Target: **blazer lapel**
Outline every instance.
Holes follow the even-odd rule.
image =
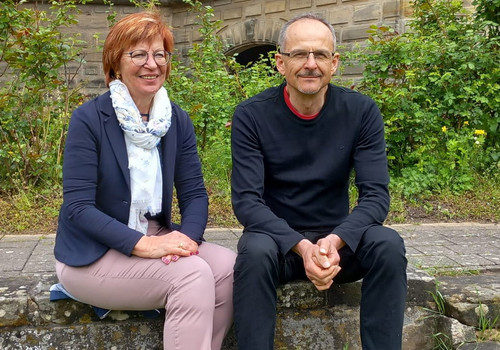
[[[102,117],[103,125],[110,144],[125,179],[128,187],[130,188],[130,174],[128,168],[128,157],[123,132],[120,126],[113,108],[109,92],[102,95],[96,100],[97,104],[97,108]]]
[[[173,191],[175,167],[175,159],[177,152],[177,141],[178,143],[176,111],[173,105],[172,114],[171,125],[166,135],[162,137],[161,142],[162,171],[163,185],[163,199],[162,203],[163,211],[166,216],[166,221],[170,226],[171,218],[171,205],[173,197]]]

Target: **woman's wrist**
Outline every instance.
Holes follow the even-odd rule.
[[[142,236],[139,240],[134,247],[133,251],[132,249],[132,254],[141,257],[151,257],[152,253],[151,248],[151,241],[152,237],[146,236]]]

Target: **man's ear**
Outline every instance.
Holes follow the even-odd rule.
[[[336,72],[339,66],[340,60],[340,55],[339,53],[335,53],[332,58],[331,76],[333,76]]]
[[[278,72],[284,76],[285,74],[285,70],[283,57],[281,54],[277,53],[275,56],[276,65]]]

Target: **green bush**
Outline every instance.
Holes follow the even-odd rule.
[[[414,16],[406,33],[400,35],[387,26],[373,26],[368,43],[361,49],[347,53],[347,64],[360,63],[365,66],[363,77],[355,87],[374,98],[378,104],[384,117],[386,127],[387,147],[394,184],[400,187],[406,196],[448,189],[458,193],[473,188],[475,174],[497,174],[500,167],[500,68],[498,25],[491,20],[498,19],[499,1],[479,0],[475,3],[480,10],[476,15],[465,10],[461,0],[415,0],[413,4]]]
[[[221,22],[213,19],[215,10],[210,6],[204,6],[198,1],[185,0],[197,15],[201,42],[195,43],[188,53],[187,62],[180,62],[174,55],[174,60],[171,75],[168,82],[168,90],[171,98],[189,113],[194,125],[205,177],[211,195],[229,196],[229,184],[231,164],[230,135],[230,128],[232,116],[236,106],[245,99],[261,91],[282,81],[281,77],[272,67],[270,63],[271,57],[263,57],[252,65],[247,67],[242,66],[237,63],[235,57],[227,57],[224,53],[226,46],[217,35],[217,31],[221,26]]]
[[[356,88],[374,98],[382,111],[386,127],[388,153],[394,189],[406,197],[445,190],[458,193],[472,189],[478,176],[498,174],[500,163],[500,68],[498,16],[500,0],[475,0],[476,13],[467,13],[460,0],[414,0],[414,17],[407,32],[400,34],[386,26],[373,26],[369,41],[364,47],[345,54],[344,64],[362,64],[365,68],[363,78],[356,83]],[[76,3],[86,2],[73,0],[51,1],[50,11],[42,11],[8,0],[0,3],[0,78],[6,82],[0,89],[0,191],[60,184],[63,145],[69,114],[82,100],[68,67],[84,63],[79,49],[83,44],[76,35],[62,34],[62,29],[76,24]],[[230,150],[230,127],[233,111],[237,104],[268,87],[280,84],[284,78],[274,69],[273,52],[248,66],[240,66],[234,57],[225,57],[225,44],[217,34],[222,22],[214,20],[214,10],[198,1],[185,0],[197,15],[202,41],[193,45],[185,62],[174,57],[172,73],[167,85],[171,98],[189,113],[194,123],[207,186],[212,197],[228,198],[231,163]],[[148,8],[159,4],[156,0],[145,2],[130,0],[134,5]],[[104,0],[111,8],[113,2]],[[115,18],[112,12],[107,20]]]
[[[41,11],[31,7],[21,7],[22,3],[8,0],[0,3],[0,59],[1,67],[0,78],[5,82],[0,89],[0,191],[21,190],[31,186],[46,185],[50,186],[60,182],[63,146],[69,114],[80,98],[77,89],[72,85],[75,72],[70,73],[67,66],[71,63],[82,64],[83,60],[79,58],[80,50],[77,45],[83,43],[74,36],[61,34],[61,28],[77,23],[75,17],[75,1],[52,1],[50,11]]]

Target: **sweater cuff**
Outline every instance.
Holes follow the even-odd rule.
[[[199,243],[203,240],[203,236],[205,228],[205,226],[194,222],[190,222],[186,223],[183,223],[180,228],[180,232],[181,232],[185,234],[192,239],[198,243]]]

